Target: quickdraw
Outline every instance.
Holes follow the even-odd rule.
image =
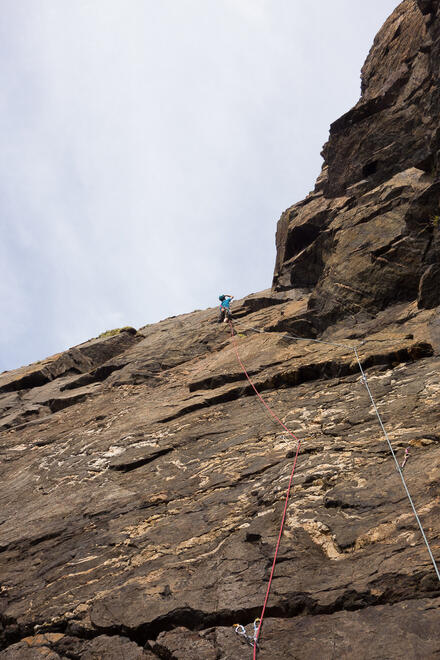
[[[237,347],[237,341],[234,335],[234,328],[231,321],[229,320],[233,345],[237,360],[241,367],[245,376],[256,395],[274,420],[296,441],[297,445],[294,462],[286,495],[284,509],[277,543],[265,598],[260,618],[260,622],[256,632],[254,622],[254,639],[248,635],[245,628],[239,624],[234,625],[235,632],[244,638],[249,645],[253,647],[253,660],[256,660],[259,637],[272,582],[284,525],[292,481],[300,448],[301,442],[276,415],[261,396],[251,379],[240,357]],[[413,512],[417,522],[437,577],[440,583],[440,572],[433,554],[404,477],[402,469],[408,459],[409,449],[405,452],[405,457],[401,468],[399,464],[375,401],[370,390],[365,373],[356,347],[332,342],[308,338],[290,337],[285,334],[285,338],[294,341],[300,340],[305,341],[312,341],[346,348],[353,351],[361,374],[359,380],[365,387],[394,461]],[[258,332],[265,332],[254,329]]]
[[[405,453],[403,461],[401,465],[401,469],[403,469],[404,468],[407,461],[409,457],[409,448],[406,448],[405,451]]]
[[[278,553],[283,532],[289,498],[297,461],[301,445],[301,441],[293,433],[272,410],[264,400],[251,379],[240,357],[237,347],[237,343],[234,334],[234,329],[231,321],[229,321],[233,345],[237,360],[241,367],[245,376],[255,393],[270,415],[284,430],[289,435],[296,441],[296,450],[294,454],[294,459],[284,503],[284,507],[276,546],[267,588],[260,618],[255,620],[254,625],[254,641],[250,637],[253,647],[253,660],[256,660],[258,645],[258,641],[271,587],[276,565]],[[242,634],[241,628],[235,629],[241,632],[237,634]]]
[[[242,624],[234,624],[233,627],[236,634],[244,638],[244,639],[253,649],[256,645],[257,650],[259,648],[257,640],[257,636],[260,622],[260,618],[257,618],[253,623],[253,636],[250,636],[247,632],[245,628]]]

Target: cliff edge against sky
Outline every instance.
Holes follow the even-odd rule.
[[[405,475],[435,556],[440,562],[440,330],[439,243],[440,191],[439,128],[440,0],[403,0],[379,32],[362,71],[362,95],[358,104],[331,126],[322,172],[311,195],[282,213],[277,230],[277,258],[272,289],[237,301],[233,314],[239,352],[259,391],[302,443],[280,553],[261,638],[260,660],[323,658],[435,658],[440,654],[440,587],[349,346],[355,345],[399,462],[410,449]],[[108,659],[235,660],[252,656],[252,649],[233,631],[234,622],[249,626],[261,612],[295,447],[291,439],[266,413],[242,374],[227,326],[217,326],[215,308],[95,339],[47,360],[0,375],[0,650],[4,660]],[[314,338],[335,342],[340,346],[313,342]]]

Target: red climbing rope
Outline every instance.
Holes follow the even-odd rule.
[[[272,417],[284,428],[287,433],[293,437],[297,444],[296,452],[286,495],[283,513],[271,571],[258,627],[254,637],[254,641],[253,660],[256,660],[258,641],[268,600],[275,568],[285,520],[292,482],[295,470],[301,442],[276,415],[266,403],[263,399],[250,378],[238,352],[232,323],[229,319],[234,349],[238,361],[247,379],[261,402],[269,412]]]

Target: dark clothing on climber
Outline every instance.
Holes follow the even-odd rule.
[[[218,297],[221,302],[219,312],[218,323],[225,322],[225,323],[232,319],[230,308],[230,304],[234,296],[227,295],[223,295]]]

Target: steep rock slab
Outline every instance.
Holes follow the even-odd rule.
[[[324,157],[329,170],[324,194],[331,197],[340,195],[350,186],[366,179],[368,186],[372,187],[411,167],[417,167],[432,155],[431,146],[437,127],[438,110],[431,106],[432,95],[436,93],[436,82],[431,79],[432,56],[423,47],[427,40],[437,38],[436,29],[427,30],[423,16],[415,0],[404,0],[390,17],[377,36],[362,71],[362,97],[356,106],[331,125],[329,142],[324,146]]]
[[[128,328],[112,336],[94,339],[72,348],[64,353],[55,355],[40,362],[0,375],[0,429],[5,429],[43,417],[83,400],[95,392],[97,388],[93,384],[107,376],[113,370],[108,365],[111,358],[124,352],[141,340],[133,328]],[[73,393],[66,390],[76,389]]]
[[[440,23],[438,2],[418,3],[414,0],[403,0],[378,34],[362,71],[362,94],[359,103],[331,126],[329,142],[324,147],[324,166],[313,193],[284,213],[278,223],[277,238],[277,258],[273,284],[276,291],[308,285],[311,291],[308,319],[316,329],[322,330],[337,319],[362,311],[376,312],[399,300],[419,300],[422,308],[428,300],[427,283],[439,261],[437,220],[440,206],[439,163],[440,144],[438,135],[439,109]],[[431,296],[427,304],[433,306],[437,299]]]
[[[394,63],[409,58],[393,80],[370,63],[365,70],[364,96],[357,110],[333,127],[332,138],[349,157],[341,169],[329,144],[327,162],[311,196],[284,215],[279,231],[278,292],[255,294],[235,305],[236,343],[266,401],[303,442],[261,644],[261,658],[358,656],[370,658],[435,657],[439,652],[440,588],[353,356],[345,345],[356,343],[372,391],[399,461],[410,451],[404,473],[436,557],[440,558],[440,409],[440,328],[437,309],[429,306],[428,285],[437,258],[436,209],[438,193],[433,125],[436,77],[426,78],[426,56],[434,73],[438,1],[402,2],[373,48],[371,62],[385,56],[381,46],[386,43]],[[261,612],[295,446],[285,432],[271,420],[242,376],[234,357],[228,326],[217,326],[215,309],[180,316],[141,329],[135,341],[97,363],[92,353],[64,353],[43,382],[26,382],[27,370],[7,374],[1,402],[8,416],[19,415],[25,403],[45,412],[22,424],[12,423],[3,431],[0,446],[0,656],[10,658],[91,658],[95,657],[240,658],[250,650],[233,631],[233,622],[249,626]],[[391,114],[408,128],[413,100],[426,119],[428,144],[416,143],[423,131],[380,147],[377,170],[365,158],[374,154],[373,120],[388,131]],[[360,157],[350,155],[359,126],[367,143]],[[54,402],[79,396],[61,410]],[[415,154],[404,154],[404,144],[414,146]],[[324,339],[344,346],[321,344]],[[308,341],[292,340],[297,333]]]
[[[7,431],[2,441],[1,520],[2,619],[8,654],[21,639],[51,631],[82,643],[92,637],[110,636],[135,641],[140,649],[148,642],[151,653],[176,653],[176,639],[180,636],[182,652],[242,655],[241,641],[231,627],[234,622],[250,623],[260,610],[282,507],[282,498],[291,466],[292,444],[253,397],[241,397],[185,413],[171,422],[157,422],[156,407],[165,399],[178,408],[200,363],[199,357],[169,369],[166,380],[114,386],[33,426]],[[316,627],[316,648],[326,648],[327,626],[319,626],[319,617],[340,614],[348,631],[352,611],[427,599],[436,608],[438,590],[426,552],[358,375],[327,374],[325,378],[265,391],[268,403],[304,441],[268,613],[286,637],[307,616]],[[438,393],[440,389],[438,359],[420,356],[413,362],[395,364],[398,352],[390,363],[366,368],[370,383],[399,458],[409,444],[412,450],[406,473],[434,548],[439,544],[440,520],[438,470]],[[310,365],[338,355],[338,349],[311,342],[290,352],[271,335],[240,338],[250,368],[264,375],[272,350],[279,375],[306,356]],[[396,331],[408,347],[426,337],[432,312],[395,310]],[[365,357],[395,346],[390,311],[381,332],[364,345]],[[203,368],[233,374],[236,366],[225,354],[223,367],[218,356],[229,349],[229,338],[220,352],[206,353]],[[378,616],[377,644],[371,646],[371,654],[380,653],[387,634]],[[354,641],[347,631],[338,640],[338,649],[352,651]],[[181,318],[168,322],[165,344],[175,328],[182,333]],[[276,636],[263,647],[268,658],[278,653]],[[274,312],[273,307],[256,312],[263,326]],[[185,324],[189,335],[197,319],[198,313]],[[60,642],[47,648],[62,657]],[[218,327],[218,340],[225,341],[224,327]],[[422,609],[413,613],[419,627]],[[409,644],[411,634],[399,632]],[[371,332],[372,319],[364,325]],[[258,352],[267,344],[268,354]]]

